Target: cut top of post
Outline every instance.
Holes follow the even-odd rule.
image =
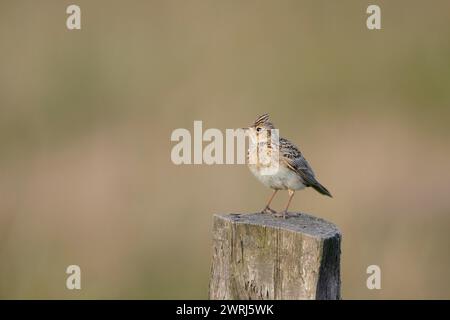
[[[289,216],[285,219],[268,214],[254,213],[248,214],[231,213],[233,214],[216,214],[215,216],[229,221],[233,223],[241,223],[250,224],[282,229],[305,234],[312,237],[323,239],[331,238],[341,234],[340,230],[334,224],[323,219],[302,213],[289,213]]]

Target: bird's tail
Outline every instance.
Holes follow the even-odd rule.
[[[332,197],[331,193],[322,185],[317,181],[316,182],[316,183],[311,185],[315,190],[322,194],[327,196]]]

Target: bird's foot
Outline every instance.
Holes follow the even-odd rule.
[[[276,211],[272,209],[268,206],[267,206],[259,213],[264,214],[270,213],[275,214],[276,212]]]
[[[274,216],[280,218],[286,219],[288,215],[288,213],[286,210],[284,211],[274,213]]]

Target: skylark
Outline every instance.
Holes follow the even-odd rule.
[[[296,190],[300,190],[310,186],[320,193],[327,196],[332,197],[331,193],[321,184],[317,180],[311,167],[297,147],[287,139],[278,137],[275,133],[277,132],[274,126],[269,120],[269,114],[264,114],[257,118],[253,125],[245,129],[250,137],[250,146],[248,152],[248,157],[249,167],[252,173],[266,186],[274,190],[267,203],[261,213],[266,213],[270,212],[286,219],[288,209],[294,194]],[[280,190],[288,190],[289,195],[289,199],[283,212],[278,213],[269,207],[275,195]]]

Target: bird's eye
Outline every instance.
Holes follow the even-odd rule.
[[[260,132],[262,128],[260,127],[259,127],[255,130],[258,132]]]

